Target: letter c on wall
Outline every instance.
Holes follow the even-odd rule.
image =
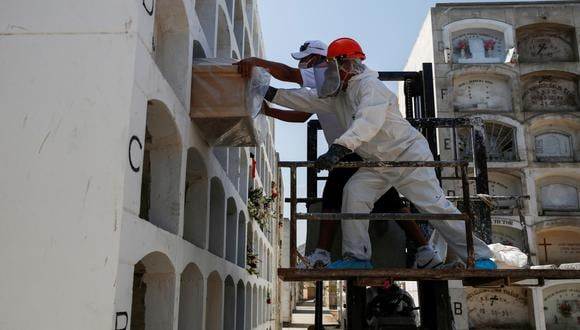
[[[139,155],[142,153],[140,152],[143,148],[142,144],[137,136],[133,135],[130,140],[129,144],[129,148],[128,152],[129,162],[131,169],[135,172],[139,172],[140,170],[140,165],[135,165],[133,161],[132,150],[135,143],[138,145],[139,149]]]

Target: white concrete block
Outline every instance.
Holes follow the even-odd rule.
[[[59,0],[53,1],[31,0],[5,0],[0,3],[0,34],[36,34],[40,35],[65,34],[124,34],[136,32],[137,8],[138,1],[129,1],[107,0],[100,1],[84,0]]]

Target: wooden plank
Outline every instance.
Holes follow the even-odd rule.
[[[418,281],[421,280],[464,280],[468,279],[468,284],[470,279],[476,282],[472,283],[482,283],[506,279],[511,279],[505,285],[513,285],[515,282],[528,279],[540,279],[544,280],[557,279],[580,279],[580,270],[560,270],[502,269],[491,270],[475,269],[430,269],[426,270],[422,269],[401,269],[397,268],[389,269],[376,269],[368,270],[346,269],[301,269],[282,268],[278,269],[278,277],[284,281],[307,281],[326,280],[369,279],[387,280],[385,279]]]

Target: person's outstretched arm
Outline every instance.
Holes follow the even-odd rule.
[[[283,81],[296,83],[300,85],[303,83],[302,76],[299,69],[290,67],[284,64],[276,62],[270,61],[255,57],[250,57],[252,58],[247,58],[233,64],[238,66],[238,70],[242,75],[243,77],[247,77],[251,76],[251,73],[254,66],[259,66],[267,69],[272,76],[277,79]]]
[[[271,117],[287,122],[295,122],[302,123],[309,119],[312,115],[312,113],[309,113],[291,110],[283,110],[271,108],[265,101],[263,103],[264,114]]]

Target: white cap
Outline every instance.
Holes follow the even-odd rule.
[[[291,55],[294,59],[299,60],[308,56],[314,54],[325,56],[327,55],[327,45],[319,40],[310,40],[301,45],[298,52],[291,53]]]

